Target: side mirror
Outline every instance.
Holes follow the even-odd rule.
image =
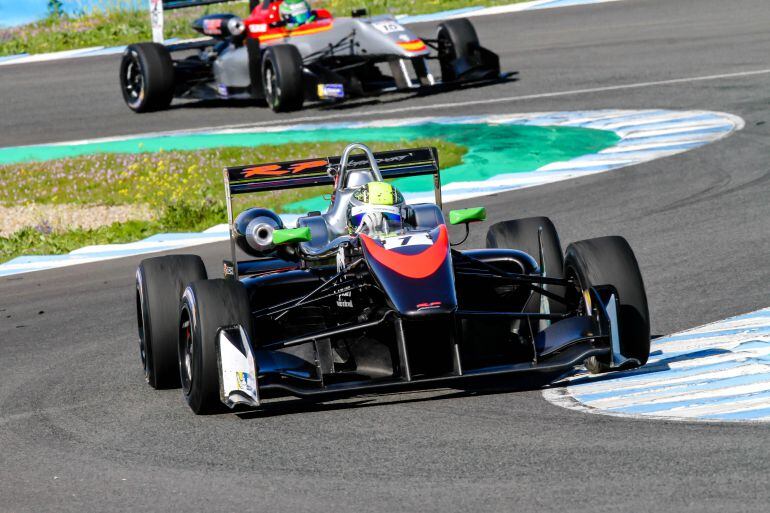
[[[351,10],[351,17],[354,18],[361,17],[365,17],[369,14],[367,10],[364,6],[364,8],[355,8]]]
[[[451,225],[464,224],[486,220],[486,209],[483,207],[474,207],[458,210],[451,210],[449,213],[449,221]]]
[[[311,233],[310,228],[306,227],[300,228],[273,230],[273,244],[278,245],[292,244],[302,242],[307,242],[311,240]]]

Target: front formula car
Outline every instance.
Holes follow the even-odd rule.
[[[193,23],[194,28],[209,39],[168,44],[142,43],[128,46],[123,56],[120,73],[122,92],[127,105],[136,112],[159,110],[169,106],[173,98],[220,99],[264,99],[274,111],[298,110],[307,101],[336,101],[397,91],[425,91],[507,79],[512,74],[501,74],[498,56],[482,46],[472,25],[467,19],[447,20],[438,25],[435,39],[421,39],[389,15],[368,17],[362,9],[352,18],[335,18],[326,10],[317,8],[303,24],[289,23],[280,13],[281,0],[265,0],[254,5],[249,17],[243,20],[232,14],[215,14],[204,16]],[[209,0],[189,1],[166,1],[167,8],[184,7],[201,3],[216,3]],[[429,65],[430,60],[437,61],[441,76],[436,78]]]
[[[155,387],[181,385],[188,404],[198,414],[240,405],[259,408],[267,398],[283,395],[322,399],[411,388],[462,387],[490,380],[506,383],[521,375],[543,383],[582,364],[595,373],[643,365],[649,356],[649,317],[643,283],[633,252],[622,237],[605,237],[575,242],[563,253],[553,224],[545,217],[499,222],[489,228],[486,249],[454,250],[441,206],[438,158],[433,147],[375,153],[358,144],[348,146],[342,156],[229,168],[224,173],[229,216],[231,256],[223,262],[224,279],[208,279],[201,258],[187,254],[144,259],[137,271],[137,307],[142,361],[148,382]],[[310,212],[289,229],[273,211],[252,207],[234,215],[232,205],[249,193],[325,184],[335,187],[327,212]],[[387,228],[372,230],[367,212],[357,207],[362,188],[372,195],[392,187],[384,180],[422,174],[434,175],[436,204],[391,203],[384,207]],[[450,211],[448,222],[465,226],[485,218],[483,207]]]

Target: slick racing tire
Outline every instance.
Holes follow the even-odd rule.
[[[178,350],[180,374],[184,396],[191,409],[197,414],[206,414],[224,411],[225,407],[220,399],[220,384],[216,345],[216,339],[219,328],[240,324],[251,339],[253,331],[250,304],[247,292],[243,284],[235,280],[214,279],[191,283],[183,294],[179,321]]]
[[[179,387],[180,381],[177,353],[177,334],[179,306],[183,291],[190,282],[207,279],[207,273],[200,257],[193,255],[172,255],[145,259],[141,262],[136,273],[136,301],[138,330],[140,342],[140,356],[146,380],[155,389]]]
[[[262,78],[265,100],[274,112],[286,112],[298,110],[302,107],[304,100],[304,90],[302,68],[302,58],[296,47],[292,45],[275,45],[266,49],[262,58]]]
[[[547,277],[556,278],[563,278],[563,271],[564,261],[562,247],[555,227],[548,217],[533,217],[500,222],[491,226],[487,232],[486,247],[491,248],[517,249],[527,253],[539,262],[540,256],[540,246],[537,232],[542,228],[543,264]],[[550,313],[566,313],[566,305],[545,297]],[[534,294],[525,311],[530,312],[540,312],[541,294]],[[547,285],[546,290],[564,297],[566,288],[559,286]]]
[[[438,26],[437,38],[439,49],[439,59],[441,71],[441,78],[443,82],[451,82],[458,78],[452,65],[453,61],[463,58],[470,58],[478,47],[480,46],[478,37],[474,28],[470,21],[465,18],[459,18],[445,21]]]
[[[139,43],[129,45],[123,55],[120,67],[120,81],[122,93],[126,104],[129,108],[138,113],[167,109],[174,97],[175,79],[174,66],[169,52],[163,45],[155,43]]]
[[[650,321],[646,293],[640,270],[634,253],[627,241],[621,236],[609,236],[574,242],[567,247],[565,259],[565,277],[574,279],[579,286],[581,294],[592,286],[611,285],[617,290],[619,306],[618,312],[619,338],[621,354],[627,358],[637,360],[638,364],[630,364],[625,368],[646,364],[650,350]],[[591,357],[584,362],[590,373],[598,373],[610,370],[610,356],[605,357]]]

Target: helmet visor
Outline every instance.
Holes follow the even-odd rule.
[[[395,206],[375,205],[362,205],[352,208],[351,213],[350,221],[353,228],[357,233],[380,234],[384,235],[400,231],[403,227],[403,223],[400,208]]]

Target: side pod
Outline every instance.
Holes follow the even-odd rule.
[[[216,342],[217,360],[219,372],[220,392],[220,400],[229,407],[233,408],[239,404],[243,404],[254,407],[258,407],[260,403],[257,379],[257,370],[255,360],[250,341],[245,331],[240,325],[221,328],[217,333]]]

